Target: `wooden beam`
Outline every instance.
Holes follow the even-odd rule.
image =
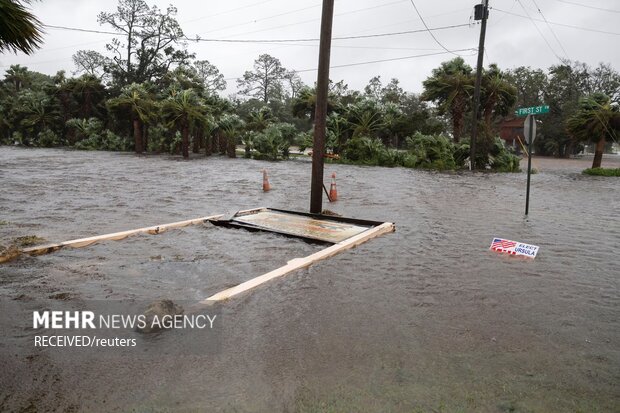
[[[210,220],[219,219],[223,215],[213,215],[204,217],[181,221],[165,224],[135,229],[113,233],[106,234],[84,238],[76,239],[62,242],[24,248],[19,252],[31,255],[40,255],[53,252],[65,247],[79,248],[91,245],[103,240],[121,240],[135,234],[143,233],[147,233],[152,235],[161,233],[169,229],[183,227],[196,224],[204,223]]]
[[[273,279],[283,276],[292,272],[309,266],[316,262],[323,260],[336,255],[346,250],[354,247],[382,234],[395,231],[395,227],[393,223],[384,223],[376,227],[372,228],[357,235],[303,258],[296,258],[290,261],[285,265],[281,267],[231,288],[224,290],[201,301],[200,304],[212,304],[216,302],[225,300],[252,289]]]

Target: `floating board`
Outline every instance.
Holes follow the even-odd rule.
[[[209,221],[215,225],[245,229],[256,231],[266,231],[315,242],[335,244],[353,237],[382,224],[382,222],[306,213],[269,208],[261,208],[257,209],[239,212],[227,220],[217,219]]]
[[[535,258],[539,250],[539,246],[532,245],[510,240],[499,238],[494,238],[491,244],[490,249],[497,252],[510,254],[512,255],[525,256],[531,258]]]
[[[222,218],[222,215],[213,215],[204,217],[147,227],[112,233],[77,239],[55,243],[36,246],[21,249],[20,252],[31,255],[39,255],[46,254],[57,251],[65,247],[81,248],[92,245],[101,241],[112,240],[121,240],[133,235],[141,233],[155,235],[166,231],[169,229],[177,228],[209,222],[214,219]]]
[[[283,266],[264,274],[210,296],[199,303],[201,305],[208,305],[227,300],[235,296],[253,289],[267,282],[303,268],[308,267],[317,262],[334,256],[349,249],[353,248],[371,239],[395,230],[395,224],[388,222],[384,222],[375,227],[369,228],[362,232],[356,235],[325,248],[311,255],[301,258],[296,258],[289,261]]]

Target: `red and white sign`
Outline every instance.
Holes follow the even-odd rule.
[[[508,253],[506,254],[525,256],[531,258],[535,258],[539,250],[539,246],[532,245],[510,240],[499,238],[494,238],[490,247],[491,250],[502,253]]]

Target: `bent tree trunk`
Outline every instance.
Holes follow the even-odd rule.
[[[143,151],[142,144],[142,137],[140,120],[136,117],[133,121],[133,127],[135,146],[135,152],[140,155]]]
[[[184,158],[189,158],[189,128],[188,126],[184,126],[182,130],[182,153]]]
[[[596,144],[595,149],[595,153],[593,161],[592,168],[599,168],[601,167],[602,159],[606,141],[604,135]]]

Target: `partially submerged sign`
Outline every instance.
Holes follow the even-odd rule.
[[[512,255],[516,255],[525,256],[531,258],[535,258],[539,250],[539,246],[532,245],[523,243],[516,241],[508,240],[500,238],[494,238],[490,247],[491,250],[502,253],[507,253]]]

